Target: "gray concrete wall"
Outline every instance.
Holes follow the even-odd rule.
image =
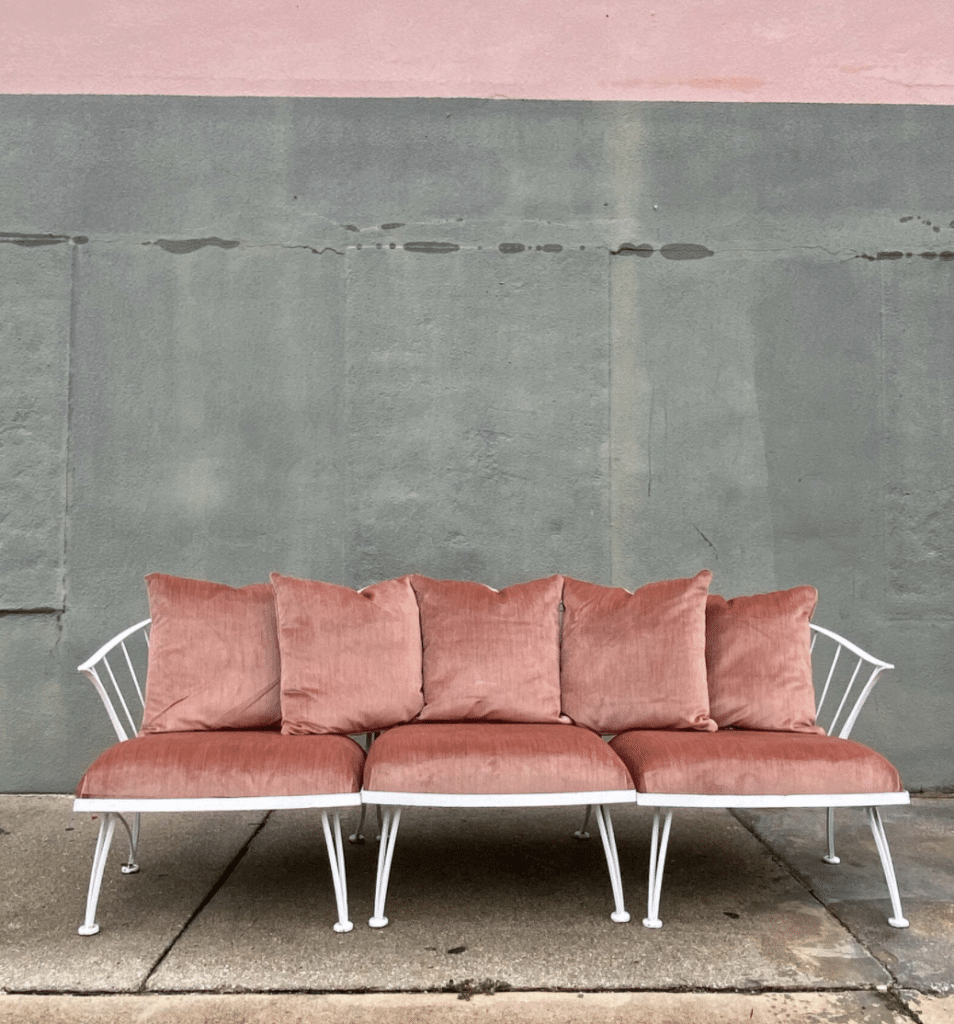
[[[74,666],[106,637],[147,612],[142,574],[156,570],[245,584],[277,570],[356,586],[411,570],[502,585],[555,572],[628,587],[712,568],[715,590],[729,596],[812,582],[821,593],[817,618],[895,663],[857,732],[897,762],[910,788],[950,786],[952,608],[954,324],[954,110],[936,107],[0,96],[0,580],[0,791],[67,791],[110,736],[106,718]]]

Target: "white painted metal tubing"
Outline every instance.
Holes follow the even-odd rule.
[[[87,936],[97,934],[100,929],[95,920],[102,879],[105,866],[116,825],[117,815],[108,812],[102,819],[93,858],[84,923],[77,929],[80,935]]]
[[[866,809],[869,822],[881,861],[892,905],[893,915],[888,918],[888,923],[894,928],[907,928],[910,924],[903,914],[898,887],[890,851],[878,807],[869,807]]]
[[[662,923],[658,913],[666,854],[673,812],[671,808],[659,808],[654,813],[649,870],[648,905],[648,915],[642,922],[646,928],[662,928]],[[665,816],[661,838],[659,826],[660,817],[665,809]]]
[[[840,858],[835,854],[834,837],[834,808],[830,806],[827,810],[827,842],[828,846],[827,853],[822,859],[829,864],[836,865],[840,863]]]
[[[386,927],[388,919],[384,914],[387,890],[395,842],[401,816],[401,806],[383,808],[381,831],[381,839],[379,847],[374,907],[374,916],[369,919],[369,926],[376,928]]]
[[[580,829],[573,833],[573,837],[580,839],[587,839],[591,837],[587,829],[593,808],[593,805],[587,803],[585,810],[583,821]]]
[[[129,856],[126,864],[121,866],[121,873],[128,874],[138,873],[139,869],[139,865],[136,861],[140,821],[141,815],[136,813],[133,819],[133,826],[131,827],[122,815],[115,815],[123,826],[127,834],[129,845]]]
[[[614,910],[611,914],[611,919],[618,923],[624,923],[630,921],[630,914],[625,910],[620,869],[617,849],[610,811],[608,807],[596,805],[594,809],[602,840],[608,868],[614,900]]]
[[[348,837],[350,843],[360,844],[364,843],[363,828],[368,805],[362,801],[358,824],[354,832]]]
[[[340,821],[340,816],[336,810],[332,810],[333,828],[329,820],[329,811],[321,810],[321,819],[335,894],[338,920],[333,926],[334,930],[339,933],[350,932],[353,928],[353,924],[348,918],[348,905],[347,886]]]

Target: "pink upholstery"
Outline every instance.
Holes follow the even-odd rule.
[[[155,573],[145,577],[152,620],[142,734],[177,731],[268,728],[279,723],[281,715],[279,689],[280,667],[273,593],[270,584],[255,584],[241,588]]]
[[[498,592],[479,583],[435,580],[416,575],[410,578],[420,605],[423,646],[424,705],[419,721],[484,721],[556,723],[562,721],[560,714],[559,640],[559,608],[563,581],[560,575],[512,586]]]
[[[715,730],[716,726],[710,717],[705,658],[705,605],[711,573],[706,569],[693,578],[651,583],[631,593],[621,588],[610,588],[566,578],[563,586],[564,613],[561,664],[562,709],[574,722],[602,733],[614,733],[636,728]]]
[[[282,731],[287,734],[328,733],[355,733],[378,730],[414,718],[423,708],[421,635],[418,605],[408,577],[377,583],[360,592],[333,584],[286,577],[273,572],[271,579],[276,595],[281,656]]]
[[[713,595],[708,599],[706,647],[710,708],[710,713],[720,729],[731,727],[753,729],[819,733],[823,731],[815,725],[815,710],[811,663],[809,622],[817,600],[817,591],[808,585],[785,591],[729,599]]]
[[[622,762],[595,733],[571,725],[486,723],[423,723],[398,726],[380,735],[371,746],[365,767],[364,788],[372,791],[446,794],[519,794],[631,790],[634,784]]]
[[[634,731],[617,736],[609,743],[631,772],[638,792],[720,795],[755,795],[877,793],[902,791],[898,771],[880,754],[854,741],[815,734],[732,730],[721,730],[712,734],[690,732]]]
[[[95,760],[78,785],[76,797],[106,799],[178,799],[292,796],[359,792],[365,752],[352,739],[342,736],[285,736],[276,731],[185,732],[144,736],[112,746]]]

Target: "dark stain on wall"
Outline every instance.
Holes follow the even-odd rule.
[[[410,252],[428,254],[441,254],[459,251],[460,246],[454,243],[449,242],[431,241],[406,242],[403,247],[406,251]]]
[[[214,246],[226,249],[236,248],[240,244],[238,240],[224,240],[215,236],[206,238],[190,239],[179,240],[160,239],[153,243],[144,244],[155,244],[167,252],[178,255],[191,253],[206,246]]]
[[[13,232],[0,232],[0,241],[25,247],[34,247],[61,244],[70,240],[70,236],[66,235],[40,234],[29,234]]]
[[[880,251],[875,255],[871,255],[863,253],[855,258],[861,258],[867,261],[874,261],[881,260],[894,261],[906,258],[911,258],[916,255],[914,252],[903,252],[895,250],[888,251]],[[939,252],[927,251],[918,254],[922,259],[929,260],[938,259],[942,261],[954,261],[954,252],[947,250]]]
[[[671,243],[661,247],[660,252],[664,258],[672,260],[686,260],[699,259],[714,256],[714,252],[704,245],[691,243]]]
[[[380,225],[382,230],[394,230],[406,225],[402,222],[391,222]]]
[[[526,247],[520,243],[511,242],[507,243],[502,243],[498,246],[498,250],[502,253],[507,254],[513,254],[525,251]]]
[[[651,256],[655,250],[652,246],[647,243],[637,244],[627,242],[622,244],[617,250],[611,250],[611,255],[636,256],[645,258]]]

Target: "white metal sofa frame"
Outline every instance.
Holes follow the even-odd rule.
[[[125,874],[138,872],[137,855],[142,813],[163,811],[188,812],[266,810],[296,808],[319,808],[334,889],[338,919],[333,926],[335,932],[349,932],[354,926],[348,918],[347,886],[339,808],[360,805],[360,793],[349,793],[237,798],[129,799],[75,798],[73,811],[103,813],[93,860],[84,923],[77,931],[82,935],[94,935],[100,930],[95,918],[104,869],[117,822],[123,825],[129,841],[129,858],[120,870]],[[139,726],[131,706],[141,711],[144,706],[144,694],[129,647],[133,639],[141,639],[148,647],[150,619],[145,619],[116,635],[79,666],[77,670],[89,678],[103,702],[119,741],[127,741],[137,734]],[[132,824],[127,823],[124,813],[132,815]]]
[[[841,862],[834,848],[834,808],[839,807],[864,807],[882,866],[892,906],[888,922],[892,927],[905,928],[910,924],[903,915],[897,882],[889,847],[879,810],[880,806],[910,804],[908,791],[897,792],[846,794],[723,795],[653,793],[636,792],[635,804],[654,807],[649,869],[648,912],[642,923],[646,928],[661,928],[659,909],[664,867],[674,808],[765,809],[827,807],[827,852],[822,859],[833,866]],[[833,631],[811,623],[812,636],[811,649],[814,657],[819,635],[835,643],[833,656],[828,664],[825,682],[816,704],[817,717],[828,700],[838,705],[825,724],[826,733],[846,740],[881,674],[895,667],[871,655]],[[863,666],[868,666],[867,675],[855,696],[851,696],[863,672]],[[838,665],[843,651],[848,652],[847,665]],[[579,834],[584,834],[589,816],[589,807]],[[833,685],[839,677],[845,679],[841,687]],[[851,667],[851,655],[857,659]],[[837,673],[846,668],[841,677]]]
[[[615,908],[610,916],[612,921],[622,923],[630,921],[630,914],[625,910],[619,861],[609,804],[634,803],[634,790],[587,792],[502,794],[437,794],[362,790],[362,820],[366,805],[377,805],[380,817],[380,837],[373,914],[368,923],[373,928],[383,928],[390,922],[384,911],[395,842],[403,808],[412,806],[433,808],[468,807],[472,808],[586,806],[595,815],[599,828],[609,873]],[[352,838],[360,838],[361,822],[358,831]]]

